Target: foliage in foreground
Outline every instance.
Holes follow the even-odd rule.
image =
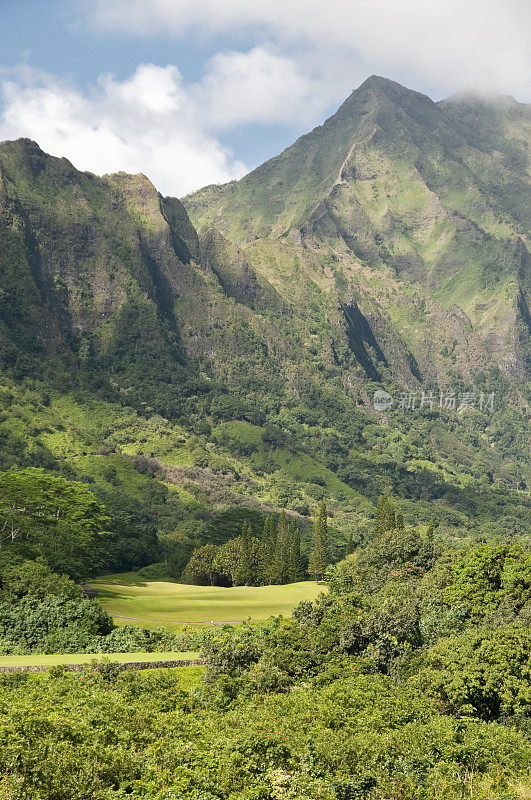
[[[182,671],[84,673],[77,675],[56,669],[45,676],[9,676],[1,679],[0,749],[0,797],[4,800],[105,800],[109,798],[223,800],[295,798],[299,800],[344,800],[351,798],[426,800],[463,798],[509,800],[523,799],[530,760],[529,744],[521,733],[498,724],[443,715],[418,691],[395,685],[389,677],[366,674],[352,666],[328,668],[289,693],[257,693],[237,699],[225,712],[210,703],[208,691],[198,687],[188,692],[181,682]]]
[[[531,587],[527,553],[519,547],[478,545],[459,552],[438,552],[430,530],[422,538],[408,528],[382,530],[370,544],[328,571],[330,593],[296,607],[291,619],[273,618],[261,625],[228,626],[204,633],[202,647],[207,669],[128,672],[114,665],[88,669],[79,675],[54,667],[45,675],[16,674],[0,677],[0,800],[100,800],[121,799],[187,800],[441,800],[527,800],[531,786],[531,632],[528,624]],[[39,576],[51,591],[55,580],[64,592],[76,587],[30,563],[22,576],[15,570],[4,577],[5,590],[22,599],[36,593]],[[113,630],[106,638],[123,635]]]

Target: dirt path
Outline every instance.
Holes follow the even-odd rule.
[[[175,625],[212,625],[216,626],[231,625],[241,624],[238,622],[221,622],[215,623],[201,622],[179,621],[172,622],[169,620],[163,620],[139,618],[126,616],[114,615],[110,615],[115,619],[131,621],[139,621],[151,623],[158,623],[164,625],[168,624]]]

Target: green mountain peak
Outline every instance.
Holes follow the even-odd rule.
[[[183,199],[195,227],[215,227],[234,242],[243,243],[248,239],[286,238],[317,251],[331,247],[337,258],[343,251],[360,264],[386,270],[423,288],[430,298],[446,309],[461,308],[488,350],[508,373],[522,376],[525,368],[520,343],[527,316],[519,310],[527,304],[529,264],[525,240],[529,229],[528,108],[505,98],[485,101],[455,98],[439,103],[385,78],[372,76],[350,95],[334,115],[283,152],[235,183],[205,188]]]

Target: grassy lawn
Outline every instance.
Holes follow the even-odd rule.
[[[64,664],[76,664],[89,663],[95,659],[99,660],[104,659],[121,663],[131,662],[185,660],[191,660],[199,657],[199,653],[191,652],[178,653],[166,652],[134,652],[132,653],[94,654],[79,653],[75,654],[62,654],[44,655],[40,654],[0,656],[0,666],[26,666],[43,665],[50,666]]]
[[[103,576],[90,582],[98,591],[98,599],[106,610],[115,617],[129,617],[137,619],[116,621],[125,624],[157,623],[172,626],[188,623],[215,624],[240,622],[248,619],[263,620],[272,615],[286,615],[302,600],[315,598],[326,589],[312,581],[308,581],[278,586],[252,587],[213,587],[185,585],[171,582],[145,580],[133,572]]]

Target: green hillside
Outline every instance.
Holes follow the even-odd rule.
[[[235,242],[245,243],[249,237],[286,238],[301,245],[298,257],[307,260],[307,251],[325,253],[348,280],[350,263],[382,272],[384,283],[396,277],[402,292],[411,283],[422,288],[424,303],[434,301],[447,312],[457,311],[461,321],[447,319],[458,340],[463,319],[480,339],[473,346],[491,355],[505,373],[520,381],[525,373],[525,344],[521,341],[528,323],[529,263],[525,241],[529,226],[529,195],[527,150],[531,129],[530,107],[503,97],[485,100],[456,97],[438,104],[391,81],[373,76],[351,95],[332,118],[238,182],[205,188],[183,200],[194,224],[200,229],[214,226]],[[384,312],[389,310],[388,301],[383,300]],[[256,249],[253,241],[244,251]],[[432,327],[420,321],[421,329]],[[396,325],[403,336],[405,327]]]

